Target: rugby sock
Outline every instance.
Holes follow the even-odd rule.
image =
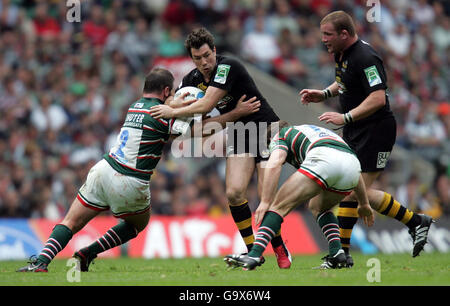
[[[283,244],[283,241],[281,235],[281,229],[280,229],[275,236],[271,241],[272,247],[275,248]]]
[[[111,228],[101,237],[89,246],[87,248],[91,255],[96,255],[110,249],[125,243],[131,239],[135,238],[139,234],[135,227],[130,224],[126,222],[122,222],[117,225]]]
[[[339,206],[337,214],[337,218],[339,226],[340,236],[342,247],[346,254],[349,252],[351,236],[354,226],[358,220],[359,215],[357,210],[358,206],[358,202],[348,201],[344,201],[339,204]]]
[[[339,235],[340,229],[339,231],[338,221],[335,215],[330,211],[326,211],[320,214],[319,214],[317,218],[317,222],[321,229],[324,235],[328,242],[329,250],[329,255],[333,256],[342,248],[341,241]]]
[[[238,228],[241,235],[248,250],[249,251],[252,249],[253,243],[255,239],[253,234],[252,223],[252,214],[247,200],[239,205],[229,205],[231,214],[235,223]]]
[[[263,220],[257,232],[253,247],[247,256],[254,257],[258,258],[262,255],[270,241],[275,237],[277,232],[279,232],[281,227],[281,223],[283,222],[283,218],[278,214],[269,210],[264,216]]]
[[[38,257],[38,261],[42,262],[48,265],[58,253],[64,249],[72,237],[73,235],[72,231],[66,226],[62,224],[58,224],[53,228],[52,232],[45,245]]]
[[[399,221],[403,223],[410,228],[413,228],[421,224],[421,218],[415,213],[403,206],[393,198],[393,196],[385,192],[382,202],[377,211],[381,214],[394,218]]]

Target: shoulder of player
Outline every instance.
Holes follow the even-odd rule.
[[[192,85],[192,84],[196,78],[201,78],[201,76],[199,70],[196,68],[194,68],[182,78],[182,80],[179,86],[179,87],[183,87]]]
[[[362,40],[360,40],[358,44],[354,49],[351,55],[351,62],[357,67],[359,66],[364,68],[364,67],[382,62],[382,60],[378,53],[377,53],[371,45],[366,42]]]
[[[164,102],[156,98],[142,98],[134,102],[130,105],[129,110],[147,110],[151,108],[151,107],[155,105],[161,104]]]
[[[239,66],[243,67],[243,65],[240,60],[232,56],[226,55],[228,56],[218,55],[217,56],[217,64],[218,66],[223,65],[228,65],[232,67]]]

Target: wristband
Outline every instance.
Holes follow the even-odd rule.
[[[330,89],[327,88],[322,91],[325,97],[325,99],[327,99],[331,97],[332,97],[332,93],[331,93]]]
[[[344,118],[344,123],[346,124],[351,123],[353,122],[353,118],[350,112],[346,112],[348,113],[343,114]]]

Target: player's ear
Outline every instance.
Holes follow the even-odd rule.
[[[168,86],[167,85],[164,89],[164,95],[165,97],[169,97],[172,93],[172,89]]]
[[[345,29],[341,31],[340,34],[341,39],[348,39],[350,36],[347,30],[346,31]]]

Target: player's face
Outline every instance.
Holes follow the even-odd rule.
[[[216,50],[214,47],[213,51],[205,42],[199,49],[191,48],[192,59],[197,68],[202,74],[205,77],[209,78],[215,67],[216,63]]]
[[[330,23],[325,23],[320,26],[320,29],[322,37],[322,41],[327,48],[328,52],[331,53],[341,52],[343,50],[342,46],[343,44],[341,38],[341,37],[334,28],[334,26]]]

